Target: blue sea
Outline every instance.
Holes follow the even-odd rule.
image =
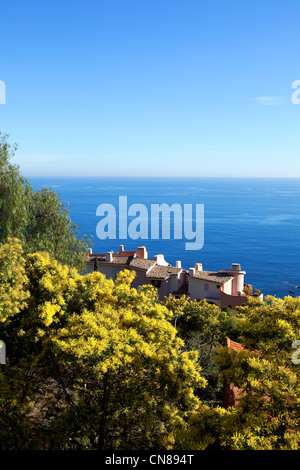
[[[300,292],[296,286],[300,285],[300,179],[262,178],[119,178],[85,177],[30,177],[29,180],[35,190],[46,187],[52,188],[68,206],[71,219],[77,224],[81,234],[85,234],[93,240],[93,253],[104,253],[109,250],[118,252],[120,243],[128,250],[144,245],[148,251],[149,257],[159,254],[164,254],[167,261],[174,266],[177,260],[181,260],[183,268],[193,267],[195,262],[203,263],[203,270],[216,270],[228,268],[234,263],[239,263],[246,272],[245,280],[264,293],[283,297],[287,295],[297,296]],[[194,208],[198,204],[204,204],[204,244],[202,249],[195,251],[185,249],[186,239],[174,239],[171,232],[171,240],[132,239],[97,239],[96,227],[100,219],[96,214],[97,207],[103,203],[113,204],[118,213],[119,196],[128,196],[128,206],[137,203],[143,204],[150,209],[150,204],[192,204]]]

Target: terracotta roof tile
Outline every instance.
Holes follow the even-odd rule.
[[[116,254],[113,255],[116,256],[134,256],[136,255],[136,251],[131,251],[125,250],[120,253]]]
[[[237,351],[242,351],[246,349],[239,343],[233,341],[228,338],[226,340],[226,345],[228,349],[236,350]]]
[[[249,354],[261,354],[261,352],[260,351],[255,349],[253,350],[249,350],[245,348],[239,343],[233,341],[228,338],[226,338],[226,345],[229,350],[242,351],[246,351],[251,353]]]

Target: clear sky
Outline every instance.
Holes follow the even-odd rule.
[[[1,47],[0,78],[6,85],[6,104],[0,104],[0,130],[11,135],[10,140],[19,146],[15,160],[25,175],[176,176],[300,176],[300,105],[291,103],[292,83],[300,78],[300,0],[206,0],[114,0],[56,1],[11,0],[1,3],[0,43]]]

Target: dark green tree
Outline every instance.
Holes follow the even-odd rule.
[[[40,251],[46,251],[58,261],[81,270],[85,268],[86,255],[88,246],[88,240],[80,235],[77,225],[71,221],[68,209],[57,194],[48,187],[35,192],[29,182],[20,174],[19,167],[12,162],[17,146],[9,145],[8,136],[0,132],[0,244],[4,243],[8,237],[17,237],[21,242],[25,253]]]
[[[99,266],[98,259],[99,258],[95,257],[94,262],[94,271],[98,271],[99,270]]]

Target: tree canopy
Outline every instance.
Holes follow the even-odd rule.
[[[23,449],[123,449],[128,450],[159,449],[193,450],[204,449],[263,450],[300,449],[300,366],[292,346],[300,341],[300,298],[267,296],[264,300],[249,296],[246,306],[223,310],[204,301],[192,301],[183,295],[179,300],[171,295],[161,303],[154,287],[150,285],[132,288],[134,272],[126,270],[118,274],[115,281],[109,280],[97,270],[96,263],[92,274],[80,274],[86,263],[87,239],[80,236],[76,225],[71,222],[67,208],[53,191],[47,188],[35,191],[11,161],[17,148],[9,145],[7,136],[0,134],[0,340],[5,343],[6,364],[0,366],[0,450]],[[238,400],[234,407],[224,408],[218,399],[224,385],[238,388]],[[228,349],[224,345],[227,337],[242,344],[243,350]]]
[[[15,237],[19,239],[26,253],[41,251],[46,251],[61,263],[76,267],[84,270],[88,241],[86,237],[80,235],[77,225],[70,219],[68,209],[57,194],[49,188],[34,191],[30,183],[20,174],[19,167],[12,162],[17,146],[9,143],[7,135],[0,133],[0,243],[4,243],[8,237]]]
[[[107,279],[98,271],[83,275],[74,268],[59,263],[46,252],[25,253],[18,239],[8,239],[0,248],[0,338],[6,344],[7,361],[0,369],[0,449],[120,449],[124,450],[163,449],[189,450],[214,449],[252,450],[271,449],[300,449],[299,418],[299,364],[292,360],[294,350],[291,345],[300,337],[300,299],[267,297],[263,300],[254,297],[246,306],[224,312],[205,302],[191,302],[186,298],[176,299],[171,296],[164,302],[159,301],[156,289],[149,284],[137,289],[131,287],[134,273],[126,270],[118,274],[115,281]],[[226,409],[202,393],[209,382],[212,371],[217,374],[220,383],[237,386],[239,393],[236,405]],[[222,344],[229,333],[242,344],[243,350],[229,349]]]
[[[7,346],[7,365],[0,370],[1,397],[0,412],[0,446],[11,449],[20,448],[83,449],[132,449],[166,448],[172,429],[185,427],[187,418],[200,405],[193,389],[206,385],[197,360],[197,352],[183,351],[183,344],[170,320],[172,315],[169,309],[158,301],[155,289],[149,285],[138,290],[131,288],[134,272],[125,271],[119,274],[115,282],[108,280],[99,271],[81,276],[76,269],[64,266],[49,257],[47,253],[24,254],[18,240],[10,239],[0,249],[0,264],[6,268],[1,270],[0,289],[2,294],[0,336]],[[9,297],[13,290],[14,298]]]
[[[202,449],[209,445],[215,448],[239,450],[299,450],[300,446],[300,372],[298,363],[293,361],[293,343],[300,338],[300,298],[287,297],[280,299],[268,295],[263,301],[257,298],[250,299],[247,305],[236,309],[235,313],[239,331],[239,340],[244,349],[238,350],[219,345],[214,361],[219,367],[219,379],[221,383],[237,387],[238,393],[236,405],[227,409],[201,407],[198,413],[190,418],[188,433],[183,433],[179,430],[176,434],[175,443],[178,448],[185,449],[189,448]]]

